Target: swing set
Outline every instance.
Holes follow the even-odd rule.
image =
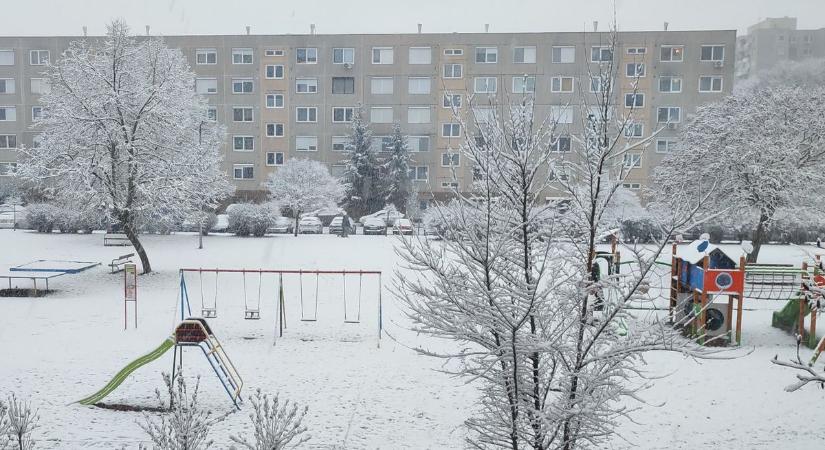
[[[342,276],[343,322],[347,324],[356,324],[361,323],[362,300],[364,276],[378,276],[378,333],[379,345],[383,334],[382,271],[344,270],[292,270],[260,269],[180,268],[180,314],[181,320],[192,315],[192,307],[186,281],[186,274],[197,274],[199,281],[201,317],[213,319],[218,317],[219,278],[234,274],[240,274],[242,279],[244,312],[244,320],[261,320],[261,311],[262,289],[265,281],[263,275],[276,274],[277,294],[275,299],[277,312],[277,328],[279,337],[283,337],[283,331],[286,327],[286,314],[284,292],[284,275],[297,275],[301,322],[318,322],[319,287],[322,276]],[[347,294],[347,278],[358,275],[357,297],[353,308],[348,305]],[[204,274],[215,274],[215,284],[213,296],[204,291]],[[247,275],[254,279],[254,274],[258,275],[256,297],[250,298],[250,291],[255,288],[248,288],[248,284]],[[314,277],[314,287],[305,297],[304,290],[305,278],[309,278],[311,284]]]

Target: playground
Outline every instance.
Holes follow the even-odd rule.
[[[463,420],[475,397],[474,388],[441,372],[443,361],[417,355],[409,346],[443,347],[450,344],[411,334],[392,294],[393,272],[399,269],[395,238],[317,236],[248,238],[209,236],[198,251],[196,235],[146,236],[145,241],[155,273],[137,278],[137,301],[124,305],[124,273],[111,274],[107,264],[124,250],[103,246],[102,235],[50,235],[0,229],[0,272],[38,260],[99,262],[103,265],[53,279],[45,297],[0,297],[0,390],[29,398],[41,415],[38,448],[136,448],[147,439],[137,425],[146,410],[157,407],[154,391],[163,388],[161,372],[172,372],[173,360],[180,361],[187,381],[199,377],[201,404],[219,413],[241,409],[213,428],[217,448],[229,448],[229,434],[243,432],[248,422],[242,399],[257,390],[280,394],[310,408],[305,423],[312,437],[306,448],[464,448]],[[751,448],[821,448],[824,432],[799,425],[819,413],[825,393],[813,388],[787,394],[783,388],[792,382],[795,373],[769,363],[774,356],[793,357],[797,344],[788,332],[772,326],[774,313],[785,309],[803,263],[816,248],[766,246],[759,262],[790,265],[774,271],[763,266],[751,274],[741,312],[741,344],[744,356],[736,359],[700,362],[673,354],[653,354],[648,357],[647,375],[660,378],[643,397],[649,403],[622,427],[626,441],[616,440],[612,449]],[[671,267],[662,266],[660,284],[651,286],[650,295],[660,296],[655,309],[639,310],[639,316],[670,314]],[[738,245],[719,246],[736,263],[744,253]],[[659,261],[671,263],[669,245]],[[85,406],[98,402],[113,408]],[[803,360],[814,353],[805,347]]]

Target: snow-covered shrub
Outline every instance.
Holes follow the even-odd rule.
[[[0,402],[0,449],[11,448],[19,450],[29,450],[34,448],[34,442],[32,439],[32,432],[39,427],[38,423],[39,417],[36,410],[33,410],[28,402],[18,399],[14,393],[9,396],[7,406]]]
[[[277,210],[271,203],[259,204],[244,203],[235,205],[228,213],[229,230],[238,236],[247,236],[252,235],[258,237],[262,237],[278,215]]]
[[[27,207],[26,214],[26,220],[28,227],[39,232],[49,233],[53,231],[56,226],[61,215],[61,209],[55,206],[47,203],[40,203],[36,204],[31,204]]]
[[[162,374],[168,392],[169,398],[168,412],[155,419],[149,414],[144,414],[144,422],[139,424],[151,441],[155,450],[198,450],[211,448],[214,442],[208,439],[211,428],[217,423],[225,419],[227,415],[213,416],[211,411],[202,409],[198,401],[199,378],[190,397],[182,374],[178,374],[174,382],[166,372]],[[156,397],[164,409],[168,407],[164,400],[160,390],[155,390]]]
[[[633,242],[637,240],[642,243],[648,243],[661,238],[661,231],[650,218],[641,218],[639,219],[627,219],[621,222],[620,230],[622,238],[626,241]]]
[[[94,230],[105,229],[108,222],[106,215],[96,210],[77,210],[65,208],[59,208],[56,220],[56,227],[63,233],[76,233],[80,231],[90,232]]]
[[[255,395],[251,400],[253,411],[249,414],[254,432],[250,440],[240,436],[231,435],[230,439],[249,450],[282,450],[292,443],[291,447],[297,447],[311,438],[307,435],[301,437],[307,430],[301,423],[308,409],[307,407],[301,408],[296,403],[290,403],[287,399],[282,404],[277,393],[274,397],[264,394],[258,389]]]

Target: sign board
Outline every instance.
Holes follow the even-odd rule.
[[[124,285],[125,301],[137,301],[137,277],[136,264],[129,264],[125,264],[124,269]]]

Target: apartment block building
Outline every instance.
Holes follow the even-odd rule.
[[[793,17],[783,17],[779,18],[768,18],[749,27],[747,34],[738,38],[737,43],[736,74],[738,78],[746,78],[762,70],[768,69],[788,61],[799,61],[811,58],[825,58],[825,28],[803,30],[797,29],[797,19]]]
[[[196,75],[196,89],[209,100],[209,118],[226,125],[225,170],[237,186],[239,196],[258,199],[264,195],[262,183],[289,158],[304,157],[322,161],[336,175],[342,175],[345,144],[354,111],[360,104],[365,118],[372,126],[376,150],[384,150],[395,121],[407,133],[414,161],[411,174],[423,198],[445,198],[456,187],[466,189],[472,181],[472,168],[455,153],[467,131],[455,120],[452,105],[466,113],[469,97],[495,96],[500,105],[526,94],[534,97],[538,114],[554,114],[568,133],[579,127],[580,89],[588,94],[598,89],[587,75],[599,64],[611,59],[617,64],[615,85],[617,112],[634,107],[634,125],[624,134],[627,140],[643,139],[658,133],[649,146],[625,158],[632,170],[626,187],[639,190],[647,181],[652,169],[675,144],[680,127],[699,104],[719,99],[731,91],[734,77],[735,30],[619,32],[619,44],[613,55],[607,47],[609,33],[595,32],[402,34],[165,36],[166,45],[181,49]],[[39,95],[49,88],[42,76],[44,65],[58,58],[72,40],[97,38],[71,37],[0,37],[0,181],[15,170],[17,147],[36,145],[32,119],[40,114]],[[551,151],[565,153],[576,143],[563,136]]]

